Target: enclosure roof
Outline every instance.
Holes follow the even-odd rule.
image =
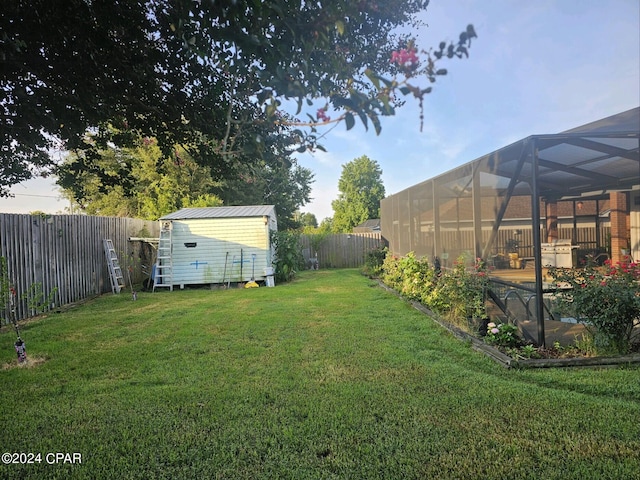
[[[159,220],[205,219],[218,218],[260,217],[267,216],[275,216],[275,205],[256,205],[254,206],[234,206],[212,207],[184,208],[164,216]]]
[[[484,178],[492,177],[491,184],[499,192],[507,188],[512,178],[517,177],[518,183],[512,194],[530,194],[533,177],[532,158],[535,151],[538,165],[537,180],[539,195],[555,199],[601,195],[612,190],[629,190],[640,186],[640,107],[627,111],[556,134],[533,135],[486,155],[432,179],[442,185],[449,185],[452,196],[457,196],[452,189],[466,186],[464,179],[477,169]]]

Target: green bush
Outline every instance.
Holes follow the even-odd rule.
[[[513,348],[521,344],[521,340],[518,334],[518,330],[516,326],[512,324],[501,323],[497,324],[490,322],[487,326],[487,334],[485,338],[487,343],[501,347],[508,348]]]
[[[487,272],[483,261],[478,259],[470,265],[466,257],[460,257],[455,263],[453,269],[438,272],[425,258],[418,259],[412,251],[404,257],[398,258],[388,254],[382,266],[382,280],[390,287],[396,290],[408,299],[418,300],[434,311],[446,317],[453,323],[468,329],[467,318],[486,318],[485,300],[488,281]]]
[[[485,302],[488,279],[487,273],[484,263],[481,259],[476,259],[474,263],[470,265],[466,257],[462,256],[456,260],[452,269],[443,271],[433,289],[426,292],[422,299],[425,304],[438,313],[448,316],[453,323],[465,322],[469,318],[483,319],[487,316]]]
[[[275,261],[273,262],[275,270],[275,279],[279,282],[289,282],[295,277],[296,273],[304,268],[304,258],[302,254],[302,249],[300,241],[300,234],[292,231],[273,231],[271,234],[271,241],[275,248]]]
[[[362,271],[363,274],[370,277],[378,277],[382,274],[384,261],[386,257],[389,249],[385,246],[372,249],[365,254],[365,262]]]
[[[557,296],[560,308],[572,315],[586,325],[597,350],[602,353],[628,353],[633,347],[635,327],[640,325],[640,264],[632,262],[618,262],[613,265],[609,260],[602,268],[591,263],[580,269],[570,269],[550,268],[549,273],[555,283],[561,287],[569,287],[558,292]]]
[[[402,272],[399,265],[399,259],[400,258],[388,253],[383,263],[382,268],[382,272],[381,277],[384,283],[388,286],[398,291],[400,290],[400,286],[402,279]]]
[[[412,252],[401,260],[401,267],[403,271],[402,294],[408,298],[415,300],[420,300],[425,292],[434,288],[437,280],[437,276],[434,268],[430,265],[425,256],[418,260]]]

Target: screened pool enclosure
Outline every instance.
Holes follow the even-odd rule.
[[[545,272],[548,266],[575,267],[588,257],[597,262],[633,257],[640,260],[640,107],[557,134],[530,136],[443,174],[385,198],[381,203],[381,231],[392,253],[401,256],[413,251],[419,257],[438,258],[443,267],[451,266],[461,255],[467,258],[481,258],[492,268],[492,296],[499,307],[508,310],[523,322],[530,321],[533,327],[526,331],[537,344],[544,345],[549,333],[545,334],[545,325],[556,319],[543,299],[552,290]]]

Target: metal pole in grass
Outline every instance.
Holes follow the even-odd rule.
[[[137,300],[137,293],[133,288],[132,278],[131,274],[132,270],[132,266],[129,266],[127,270],[128,278],[130,286],[130,289],[132,294],[132,298],[134,301]]]
[[[225,260],[224,271],[222,281],[223,287],[224,287],[226,275],[227,265],[228,260],[229,252],[226,252]]]
[[[26,346],[24,341],[22,340],[17,322],[16,313],[16,301],[17,293],[13,285],[10,285],[9,290],[9,299],[10,311],[9,315],[17,336],[17,340],[15,341],[14,345],[19,363],[23,363],[27,360],[26,351]]]
[[[235,264],[236,255],[233,255],[232,260],[231,269],[228,280],[227,286],[228,290],[230,288],[231,278],[231,277],[233,273],[234,264]]]

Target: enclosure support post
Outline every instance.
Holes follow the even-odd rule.
[[[440,227],[439,196],[436,191],[438,187],[435,181],[432,180],[432,195],[433,199],[434,221],[434,236],[433,240],[434,256],[438,256],[442,258],[442,252],[440,252]]]
[[[475,254],[476,258],[480,257],[486,260],[486,257],[483,257],[482,244],[483,246],[482,235],[482,225],[481,202],[480,170],[479,165],[475,165],[473,173],[472,182],[473,220],[474,224],[474,236]]]
[[[411,196],[411,189],[407,189],[407,218],[409,223],[408,227],[409,231],[409,246],[408,251],[415,251],[416,247],[416,228],[414,218],[414,213],[413,204]],[[419,232],[419,226],[418,229]]]
[[[520,176],[526,157],[525,145],[524,144],[515,170],[507,188],[506,192],[493,224],[492,230],[486,243],[485,244],[481,257],[486,259],[490,249],[494,242],[514,190],[520,180]],[[493,160],[498,163],[498,157]]]
[[[532,208],[533,245],[534,253],[535,283],[535,312],[537,320],[538,334],[538,345],[545,348],[544,311],[544,306],[542,276],[541,244],[540,223],[540,201],[538,181],[539,168],[538,167],[538,155],[536,141],[535,137],[531,139],[530,151],[532,174],[531,194]]]

